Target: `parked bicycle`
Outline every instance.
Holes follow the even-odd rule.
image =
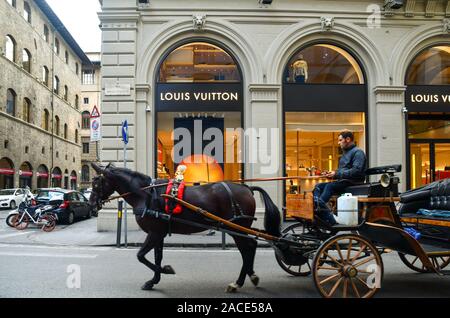
[[[12,215],[10,221],[13,226],[18,230],[22,230],[26,229],[31,222],[38,226],[42,226],[42,230],[46,232],[50,232],[56,227],[56,223],[58,219],[57,214],[51,212],[55,209],[55,205],[50,204],[48,205],[35,206],[31,206],[27,204],[21,204],[18,210],[18,214]]]

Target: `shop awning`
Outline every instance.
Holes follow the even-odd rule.
[[[20,177],[31,177],[33,176],[33,172],[31,171],[25,171],[19,170],[19,173]]]
[[[14,169],[0,168],[0,175],[14,175],[15,171],[14,173]]]
[[[39,178],[48,178],[49,176],[49,174],[44,172],[37,172],[36,176]]]
[[[52,179],[62,179],[62,175],[54,174],[52,174]]]

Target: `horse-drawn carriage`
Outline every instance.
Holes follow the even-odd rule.
[[[251,281],[256,285],[260,279],[253,273],[253,263],[257,240],[265,240],[273,246],[277,262],[285,271],[294,276],[307,276],[311,274],[318,291],[323,297],[371,297],[380,289],[384,270],[381,255],[387,252],[398,251],[401,260],[410,268],[419,272],[428,272],[444,275],[450,274],[444,269],[450,262],[450,237],[435,237],[431,235],[425,235],[420,239],[413,237],[408,230],[425,226],[431,228],[436,220],[409,214],[404,218],[397,213],[399,179],[394,175],[401,170],[401,165],[395,165],[367,169],[366,175],[382,175],[379,182],[369,182],[347,188],[345,192],[358,196],[359,224],[353,226],[341,225],[331,226],[318,218],[312,209],[305,213],[292,224],[280,232],[276,229],[278,220],[274,216],[278,210],[263,189],[258,187],[247,187],[232,183],[225,185],[219,183],[202,187],[186,187],[185,198],[180,198],[167,191],[155,191],[166,183],[144,178],[135,184],[134,193],[118,186],[114,189],[112,183],[120,184],[120,178],[113,179],[114,173],[106,173],[106,169],[95,168],[102,175],[93,182],[93,195],[90,202],[101,207],[101,200],[106,200],[115,189],[123,196],[132,194],[135,198],[129,200],[135,211],[140,211],[140,215],[135,217],[143,229],[147,228],[149,236],[137,258],[155,272],[155,277],[143,286],[150,290],[159,281],[161,273],[170,274],[174,270],[169,266],[161,267],[163,239],[168,232],[167,227],[152,225],[143,221],[145,216],[159,222],[172,224],[169,231],[186,234],[207,229],[213,229],[225,232],[233,236],[243,257],[244,263],[238,281],[229,285],[227,291],[234,291],[243,285],[246,275],[250,276]],[[266,209],[265,231],[250,228],[253,215],[244,215],[246,210],[254,209],[254,202],[246,201],[247,190],[261,192]],[[169,215],[161,212],[164,208],[164,204],[148,205],[148,192],[143,197],[144,206],[140,205],[137,192],[143,190],[143,185],[151,189],[150,193],[156,203],[161,198],[181,205],[185,214]],[[143,256],[155,247],[156,264],[149,263]],[[438,226],[450,228],[450,221],[440,220]],[[213,197],[223,186],[226,190],[223,195]],[[122,180],[130,180],[128,176],[123,175]],[[109,179],[105,179],[104,175],[109,175]],[[233,213],[228,213],[231,206]],[[160,247],[161,256],[157,254]]]

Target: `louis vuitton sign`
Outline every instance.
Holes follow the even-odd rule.
[[[422,111],[431,112],[446,112],[450,111],[450,86],[443,85],[417,86],[413,85],[407,87],[405,98],[405,104],[409,111],[418,112],[424,112]]]
[[[240,83],[176,83],[165,84],[157,84],[156,104],[158,111],[235,111],[240,111],[243,105],[242,86]]]

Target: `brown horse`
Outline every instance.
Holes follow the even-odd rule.
[[[108,199],[116,190],[121,195],[131,192],[123,198],[131,205],[136,216],[136,221],[142,230],[149,234],[137,255],[138,260],[154,272],[154,277],[141,287],[145,290],[151,290],[160,280],[162,274],[171,274],[175,273],[170,265],[161,266],[164,240],[170,229],[171,233],[186,234],[196,233],[206,230],[195,225],[173,222],[169,223],[161,218],[157,217],[155,213],[147,213],[147,211],[157,211],[164,213],[166,202],[159,196],[166,191],[166,187],[156,187],[144,190],[141,188],[169,182],[167,179],[153,179],[146,175],[123,168],[119,168],[109,165],[104,168],[92,163],[93,167],[98,174],[92,181],[92,191],[89,202],[94,207],[100,210],[104,201]],[[261,193],[265,206],[265,220],[264,224],[266,232],[274,236],[280,236],[280,212],[267,193],[261,188],[232,183],[227,183],[233,199],[224,185],[219,182],[198,186],[186,187],[184,193],[184,200],[227,220],[233,219],[235,223],[249,228],[253,222],[256,206],[253,191],[257,191]],[[241,272],[236,282],[228,285],[227,292],[234,292],[243,285],[247,274],[255,287],[260,280],[253,270],[257,243],[253,238],[232,235],[237,247],[241,254],[243,261]],[[183,208],[182,212],[176,215],[177,218],[198,224],[211,225],[211,221],[205,219],[191,210]],[[145,255],[155,248],[155,264],[148,261]]]

